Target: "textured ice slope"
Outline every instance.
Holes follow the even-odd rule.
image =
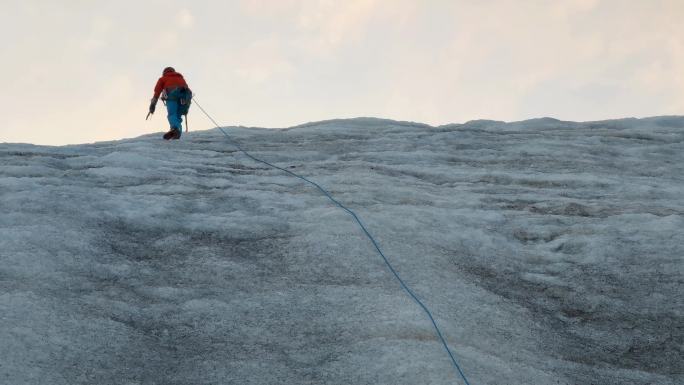
[[[217,130],[190,133],[181,141],[163,142],[157,134],[123,141],[61,147],[0,144],[0,384],[461,384],[425,316],[401,289],[349,216],[301,181],[247,159],[229,146]],[[373,119],[327,121],[281,130],[229,128],[228,132],[257,156],[317,180],[362,217],[400,273],[432,310],[472,384],[683,384],[684,176],[684,117],[665,117],[585,123],[541,119],[507,124],[488,120],[438,127]]]

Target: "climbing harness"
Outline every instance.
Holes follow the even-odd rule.
[[[206,111],[197,101],[193,95],[193,100],[197,106],[207,117],[223,134],[231,145],[232,145],[249,158],[257,162],[279,170],[304,181],[312,185],[325,195],[329,200],[352,216],[373,245],[381,257],[388,268],[403,288],[417,304],[421,307],[428,317],[431,322],[438,337],[449,356],[453,365],[460,375],[466,385],[470,385],[465,375],[451,351],[442,333],[430,311],[417,296],[407,285],[399,275],[380,248],[379,244],[367,229],[355,212],[350,209],[331,196],[331,194],[317,183],[284,168],[277,166],[253,156],[232,139]]]

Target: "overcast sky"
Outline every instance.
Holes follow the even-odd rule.
[[[168,129],[163,108],[149,121],[144,121],[154,85],[166,65],[183,73],[201,104],[223,125],[282,127],[323,119],[368,116],[424,122],[434,125],[478,119],[516,120],[548,116],[571,121],[684,113],[684,0],[273,0],[175,1],[1,0],[0,26],[3,78],[0,94],[3,122],[0,126],[0,142],[27,142],[43,144],[79,143],[124,138]],[[212,127],[196,108],[190,114],[190,131]]]

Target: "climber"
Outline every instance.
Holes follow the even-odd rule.
[[[182,115],[187,115],[192,98],[192,93],[182,75],[175,71],[174,67],[166,67],[163,71],[162,77],[159,78],[154,89],[154,94],[150,104],[148,116],[155,112],[156,104],[160,97],[165,102],[167,109],[167,115],[170,126],[170,130],[162,136],[165,140],[174,139],[180,139],[182,130]]]

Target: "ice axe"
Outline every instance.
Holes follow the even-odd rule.
[[[154,113],[157,100],[158,99],[154,98],[151,101],[150,108],[149,106],[149,111],[146,117],[146,120],[148,120],[149,116],[153,114]]]

